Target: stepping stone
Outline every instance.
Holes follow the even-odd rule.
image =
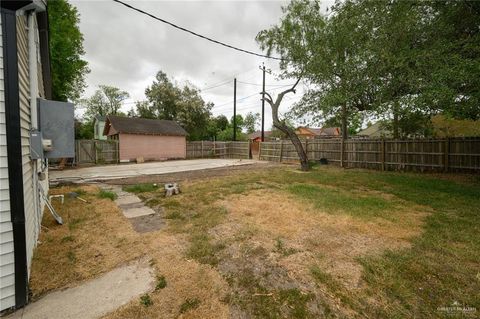
[[[123,210],[122,208],[122,211],[125,217],[128,218],[132,218],[149,215],[154,214],[155,214],[155,211],[150,208],[146,206],[141,206],[143,207],[138,207],[130,208]]]
[[[135,203],[142,203],[142,201],[137,196],[128,194],[128,195],[123,196],[119,196],[115,201],[115,203],[119,206],[125,205],[129,205]]]
[[[78,286],[64,290],[58,291],[48,294],[44,297],[7,317],[10,319],[74,319],[78,318],[89,319],[99,318],[147,292],[153,290],[154,280],[153,271],[146,261],[141,260],[134,263],[117,268],[95,279],[89,281]]]

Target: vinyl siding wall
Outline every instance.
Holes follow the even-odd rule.
[[[0,17],[0,310],[13,307],[15,304],[14,269],[14,253],[13,237],[10,208],[8,170],[7,151],[5,107],[5,97],[3,61],[3,44],[1,22],[1,15]]]
[[[17,38],[18,60],[19,82],[19,88],[21,128],[22,161],[25,210],[25,224],[28,274],[30,274],[31,263],[34,249],[36,245],[40,229],[42,215],[44,204],[41,200],[36,201],[35,193],[39,194],[37,189],[33,184],[33,177],[34,163],[30,158],[30,148],[29,137],[31,128],[30,117],[30,101],[28,61],[28,41],[27,16],[23,15],[17,17]],[[41,64],[37,58],[38,80],[42,83],[42,77]],[[48,192],[48,179],[40,183],[45,191]],[[41,83],[38,90],[40,97],[44,97],[43,86]],[[38,35],[35,40],[38,46]],[[40,161],[37,166],[41,167]],[[35,34],[39,35],[37,29]]]

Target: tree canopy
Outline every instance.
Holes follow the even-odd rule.
[[[91,97],[84,99],[80,100],[80,103],[86,110],[84,115],[86,119],[91,120],[94,116],[98,115],[102,116],[111,115],[124,115],[121,111],[122,102],[129,97],[129,93],[118,88],[112,86],[104,85],[100,85],[99,87]]]
[[[337,2],[326,14],[321,12],[319,1],[294,0],[283,8],[284,14],[279,23],[271,28],[260,32],[256,38],[260,45],[269,54],[275,51],[284,59],[280,63],[283,78],[301,78],[308,82],[310,89],[304,97],[292,110],[292,115],[297,117],[308,115],[316,121],[341,122],[344,133],[364,116],[373,116],[389,122],[396,137],[417,134],[427,134],[428,123],[433,115],[440,113],[452,118],[477,120],[480,116],[480,12],[480,3],[465,1],[373,1],[361,0]]]
[[[85,77],[89,71],[87,62],[81,58],[85,52],[83,46],[83,35],[80,31],[79,26],[80,17],[77,9],[65,0],[48,1],[49,37],[52,83],[52,96],[54,100],[65,101],[69,100],[76,101],[83,92],[86,86]]]

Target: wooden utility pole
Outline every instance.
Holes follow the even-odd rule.
[[[236,122],[236,87],[237,81],[235,77],[234,80],[234,100],[233,107],[234,105],[233,120],[233,141],[236,141],[236,131],[237,127]]]
[[[264,142],[264,128],[265,110],[265,76],[266,70],[264,64],[262,68],[261,68],[263,75],[262,94],[262,102],[261,129],[261,142]]]

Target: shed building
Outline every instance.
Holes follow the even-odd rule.
[[[187,133],[177,122],[168,120],[160,120],[137,118],[122,117],[109,115],[106,120],[104,134],[110,139],[118,140],[119,146],[119,158],[121,162],[125,162],[132,161],[141,157],[146,161],[164,160],[171,159],[182,159],[186,158],[186,137]]]

